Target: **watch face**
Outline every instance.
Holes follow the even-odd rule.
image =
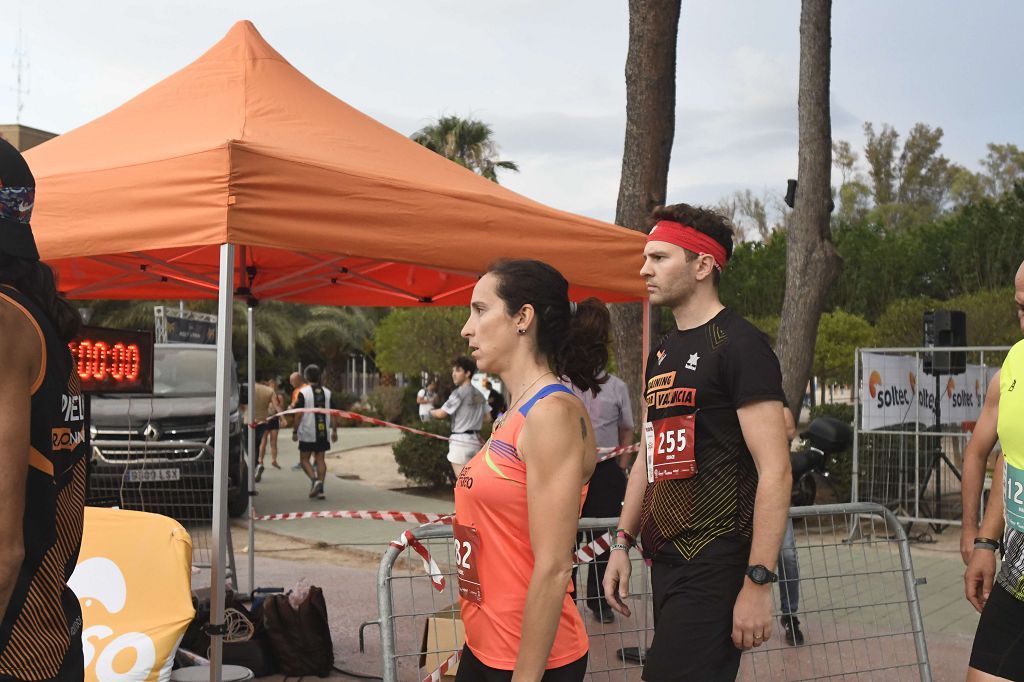
[[[766,581],[767,575],[767,569],[759,565],[751,567],[749,574],[752,580],[757,583],[762,584]]]

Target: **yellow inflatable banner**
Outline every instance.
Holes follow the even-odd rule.
[[[191,602],[191,540],[185,529],[173,519],[156,514],[103,508],[86,507],[83,540],[78,563],[69,583],[80,601],[83,613],[83,643],[85,666],[85,680],[99,682],[155,681],[169,679],[174,653],[195,613]]]

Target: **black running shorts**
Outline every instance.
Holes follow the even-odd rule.
[[[680,560],[671,563],[657,559],[651,563],[655,633],[644,666],[642,678],[646,682],[663,682],[673,680],[703,680],[714,682],[735,680],[739,668],[741,652],[732,642],[733,610],[737,596],[743,584],[749,551],[749,542],[720,537],[690,562]]]
[[[1000,677],[1020,682],[1024,681],[1024,602],[1017,600],[1004,588],[998,584],[993,584],[992,590],[982,613],[977,629],[969,665],[976,670]]]
[[[321,439],[312,442],[306,441],[299,441],[299,452],[311,452],[315,453],[320,452],[327,452],[330,448],[330,442],[325,439]]]
[[[493,668],[482,663],[472,652],[466,644],[463,648],[456,677],[456,682],[511,682],[513,671]],[[541,680],[545,682],[581,682],[586,675],[588,660],[588,655],[584,654],[580,659],[560,667],[545,670]]]

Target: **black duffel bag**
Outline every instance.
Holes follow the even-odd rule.
[[[293,608],[286,594],[269,595],[263,602],[261,607],[264,635],[269,644],[279,673],[288,676],[316,675],[323,678],[329,675],[334,665],[333,645],[328,621],[326,605],[321,588],[313,586],[297,608]]]

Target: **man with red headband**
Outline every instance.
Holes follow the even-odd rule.
[[[642,270],[651,303],[671,307],[678,328],[662,339],[648,359],[644,395],[646,456],[632,470],[604,582],[605,595],[614,609],[628,617],[629,551],[639,537],[644,556],[651,561],[655,631],[643,672],[643,680],[735,680],[742,650],[762,645],[772,634],[772,582],[789,511],[791,476],[783,413],[780,365],[766,336],[719,301],[718,284],[732,252],[732,230],[719,214],[679,203],[654,210],[656,222],[646,244]]]

